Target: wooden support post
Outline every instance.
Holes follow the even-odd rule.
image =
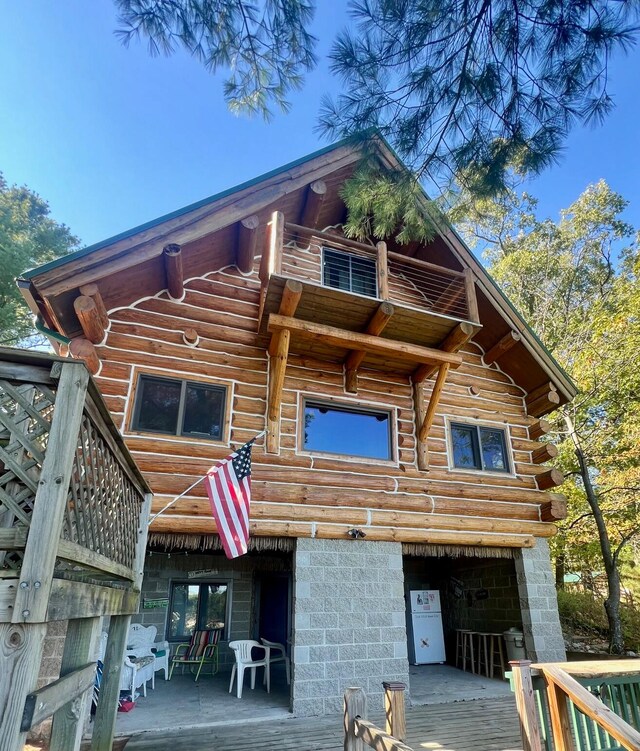
[[[387,244],[383,241],[379,241],[376,246],[377,252],[377,262],[376,266],[377,272],[377,277],[378,297],[382,300],[389,300],[389,287],[388,264]]]
[[[382,684],[385,691],[385,701],[386,733],[403,742],[406,738],[405,697],[406,684],[399,682],[385,682]]]
[[[530,440],[536,440],[545,435],[551,432],[552,427],[550,423],[544,419],[540,419],[530,425],[528,431]]]
[[[170,297],[175,300],[181,300],[184,294],[183,277],[183,268],[182,261],[181,246],[177,244],[168,244],[163,250],[164,263],[168,292]]]
[[[367,711],[366,695],[361,688],[346,688],[344,695],[344,751],[365,751],[366,747],[362,739],[358,738],[355,731],[355,720],[358,718],[366,719]]]
[[[442,342],[439,347],[443,352],[458,352],[473,336],[477,327],[465,322],[457,325]],[[433,365],[425,364],[418,367],[412,375],[412,379],[413,383],[419,383],[425,380],[435,373],[438,367]]]
[[[84,406],[89,376],[85,366],[68,360],[61,364],[61,374],[55,400],[55,406],[47,448],[35,498],[23,563],[20,573],[20,582],[16,597],[13,622],[40,623],[45,622],[56,556],[63,523],[72,468]]]
[[[553,744],[555,751],[575,751],[575,746],[571,730],[567,702],[567,698],[562,689],[553,682],[548,679],[547,686],[547,700],[553,737]]]
[[[467,303],[468,316],[469,320],[475,323],[479,323],[480,322],[475,285],[474,275],[472,269],[466,268],[464,272],[465,276],[465,284]]]
[[[558,453],[558,449],[556,445],[551,443],[541,444],[540,447],[532,451],[532,462],[536,464],[541,464],[557,457]]]
[[[106,329],[109,323],[108,313],[97,284],[93,283],[81,286],[79,289],[81,295],[90,297],[96,305],[103,327]]]
[[[490,364],[494,362],[507,352],[521,340],[521,336],[517,331],[511,330],[504,336],[492,347],[486,352],[484,359],[486,364]]]
[[[68,623],[61,668],[60,677],[64,677],[85,664],[93,661],[96,641],[99,635],[101,618],[94,618],[72,619]],[[75,751],[79,749],[83,731],[84,720],[92,692],[87,692],[83,695],[66,704],[54,714],[50,746],[50,751]]]
[[[358,388],[357,377],[357,372],[360,365],[366,356],[366,352],[362,350],[352,350],[347,357],[345,361],[345,376],[346,382],[345,386],[347,391],[356,393]],[[394,309],[392,304],[384,301],[378,308],[369,321],[365,333],[375,336],[378,336],[384,329],[394,313]]]
[[[109,627],[100,692],[96,712],[92,736],[91,751],[111,751],[112,748],[119,695],[120,677],[127,637],[131,619],[130,615],[111,616]]]
[[[97,306],[94,300],[90,296],[81,295],[74,300],[74,309],[86,338],[93,343],[99,343],[103,340],[105,332],[105,328]]]
[[[327,189],[326,183],[321,180],[310,183],[307,192],[304,206],[300,220],[300,224],[306,227],[315,228],[319,220],[321,209],[326,197]]]
[[[424,381],[414,383],[413,387],[414,409],[416,425],[416,435],[418,435],[420,428],[424,421],[426,413],[426,409],[424,395]],[[428,456],[428,449],[427,442],[420,442],[418,439],[416,447],[416,454],[418,469],[425,472],[429,469]]]
[[[238,224],[238,230],[236,244],[236,265],[242,273],[250,273],[253,269],[254,261],[257,245],[259,218],[256,214],[241,220]]]
[[[549,495],[551,499],[550,501],[541,505],[540,510],[540,517],[543,522],[552,522],[565,519],[567,515],[567,497],[561,494],[551,493]]]
[[[545,490],[562,484],[565,480],[563,473],[559,470],[555,468],[552,468],[542,473],[535,476],[536,484],[540,490]]]
[[[280,421],[280,411],[290,340],[290,332],[285,329],[274,334],[270,346],[269,375],[269,389],[267,413],[267,420],[266,451],[270,453],[278,453],[279,449]]]
[[[23,624],[0,623],[0,751],[23,751],[27,733],[20,730],[27,695],[35,689],[38,677],[47,627],[46,623]]]
[[[87,338],[79,337],[72,340],[69,346],[69,352],[73,358],[83,360],[87,366],[90,372],[94,375],[100,370],[100,360],[93,344]]]
[[[279,314],[285,316],[293,317],[295,313],[301,298],[303,287],[300,281],[288,279],[285,284],[282,294],[279,310]]]
[[[531,661],[527,660],[509,662],[512,672],[513,687],[519,719],[520,729],[523,746],[523,751],[543,751],[535,696],[532,682],[531,669]]]
[[[446,379],[450,367],[446,362],[439,367],[438,375],[434,384],[428,406],[425,412],[423,405],[423,392],[418,383],[413,394],[418,394],[416,407],[417,430],[417,438],[418,444],[417,448],[418,468],[423,471],[428,470],[428,457],[427,442],[429,433]]]

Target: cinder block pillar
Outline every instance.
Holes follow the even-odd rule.
[[[551,566],[548,541],[537,537],[535,547],[519,549],[516,553],[515,562],[526,650],[528,658],[534,661],[566,661],[566,652],[559,619],[554,575]]]
[[[294,607],[292,710],[296,716],[305,716],[342,713],[344,688],[356,686],[366,690],[370,711],[383,710],[383,680],[409,682],[401,544],[360,540],[298,539],[294,562]]]

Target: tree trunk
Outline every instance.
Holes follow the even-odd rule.
[[[564,552],[559,552],[556,556],[555,565],[555,579],[556,589],[561,590],[565,590],[565,583],[564,579],[566,571],[566,560]]]
[[[580,475],[584,485],[586,497],[592,512],[596,525],[608,586],[608,595],[604,604],[609,626],[609,651],[613,654],[622,654],[624,650],[620,610],[621,584],[616,560],[612,551],[607,528],[591,478],[586,457],[572,419],[569,415],[565,414],[564,419],[575,450],[575,454],[578,460]]]

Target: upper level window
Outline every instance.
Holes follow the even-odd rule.
[[[227,620],[228,594],[228,587],[226,583],[199,583],[173,582],[171,588],[171,595],[167,639],[172,640],[180,640],[187,641],[195,630],[205,630],[217,628],[225,629]],[[222,638],[226,637],[223,630]]]
[[[323,282],[324,286],[336,288],[372,297],[377,297],[377,286],[376,265],[375,261],[362,256],[323,247]]]
[[[305,450],[387,460],[392,459],[390,412],[364,409],[355,409],[308,400],[304,406],[304,439],[303,446]]]
[[[497,428],[476,425],[451,423],[451,436],[453,456],[453,463],[455,468],[503,472],[509,472],[509,463],[507,457],[505,431]]]
[[[181,380],[144,375],[140,375],[138,382],[132,429],[146,432],[163,433],[179,436],[191,436],[221,440],[223,432],[226,388]]]

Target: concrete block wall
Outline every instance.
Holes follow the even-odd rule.
[[[67,629],[67,620],[62,621],[52,621],[48,623],[46,636],[44,641],[42,658],[37,685],[37,689],[55,681],[60,677],[60,671]],[[32,728],[27,735],[29,740],[40,741],[48,741],[51,731],[52,719],[48,718],[38,725]]]
[[[344,689],[351,686],[360,686],[367,692],[369,708],[380,711],[383,706],[382,680],[408,682],[407,640],[405,622],[404,583],[401,544],[360,540],[336,540],[298,539],[294,560],[293,667],[292,708],[296,716],[342,713]]]
[[[563,661],[567,658],[559,619],[554,575],[551,566],[548,543],[546,539],[537,538],[534,548],[524,548],[516,551],[515,563],[525,643],[528,658],[534,661]]]

